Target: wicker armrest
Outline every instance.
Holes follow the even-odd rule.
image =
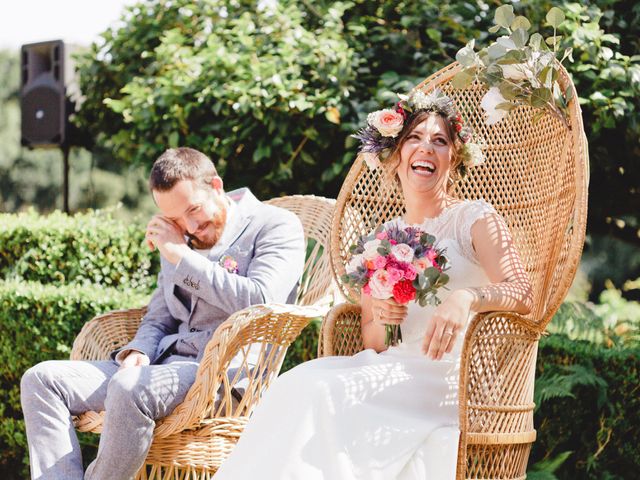
[[[318,356],[348,356],[356,354],[364,349],[361,328],[361,308],[359,304],[347,303],[343,303],[335,306],[327,313],[323,320],[321,328],[318,349]]]
[[[126,344],[133,338],[146,311],[146,307],[141,308],[113,311],[95,317],[85,324],[74,341],[70,358],[74,360],[104,360],[109,358],[110,352]]]
[[[475,315],[466,332],[461,360],[459,400],[460,404],[460,427],[467,444],[529,443],[535,439],[535,431],[532,424],[533,392],[537,346],[541,333],[537,324],[513,312],[489,312]]]
[[[154,435],[159,438],[168,436],[181,431],[205,426],[209,428],[216,422],[228,423],[231,418],[243,423],[243,419],[250,414],[263,391],[278,373],[288,347],[311,320],[322,316],[323,310],[316,307],[276,304],[250,306],[230,316],[216,331],[206,347],[197,373],[196,380],[183,402],[166,418],[158,422]],[[248,384],[242,386],[244,391],[239,402],[234,398],[233,389],[242,376],[248,377]],[[237,356],[242,357],[242,367],[231,376],[228,370],[230,362]],[[246,363],[250,347],[253,352],[259,351],[257,366],[252,367]],[[222,396],[216,403],[216,394],[220,389]]]

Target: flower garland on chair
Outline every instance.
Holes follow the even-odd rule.
[[[385,161],[397,146],[397,138],[409,119],[421,112],[432,112],[440,115],[453,126],[461,143],[458,151],[461,161],[458,167],[458,171],[461,177],[465,176],[468,168],[484,164],[484,157],[480,144],[472,142],[473,132],[471,128],[463,124],[462,118],[456,109],[452,99],[438,89],[434,89],[431,93],[426,94],[420,90],[414,90],[408,95],[397,94],[400,100],[396,104],[395,109],[384,109],[367,114],[367,125],[352,136],[360,141],[359,155],[373,171],[379,167],[381,161]]]

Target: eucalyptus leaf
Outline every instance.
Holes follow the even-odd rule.
[[[515,18],[513,7],[512,5],[503,5],[496,9],[494,20],[496,24],[500,26],[509,29]]]
[[[552,27],[557,28],[559,27],[561,23],[565,20],[565,14],[561,9],[557,7],[552,7],[549,11],[546,16],[546,20]]]
[[[529,20],[525,17],[523,16],[517,16],[514,20],[511,25],[511,30],[523,29],[526,31],[530,29],[531,28],[531,24]]]
[[[552,80],[552,67],[553,66],[549,65],[543,69],[538,75],[537,77],[541,84],[545,85],[548,88],[550,88]]]
[[[522,89],[519,85],[515,85],[508,81],[503,81],[498,87],[501,95],[507,100],[511,101],[516,100],[518,96],[522,93]]]
[[[546,88],[538,88],[534,89],[531,95],[531,105],[536,108],[544,108],[549,100],[551,100],[552,96],[550,90]]]
[[[511,50],[504,55],[497,63],[501,65],[506,65],[522,63],[526,60],[526,54],[521,50]]]
[[[573,98],[573,90],[574,89],[570,88],[566,90],[565,94],[565,98],[567,105]]]
[[[573,48],[570,47],[565,49],[562,59],[561,58],[560,63],[564,62],[565,59],[569,58],[570,61],[573,62],[573,56],[572,58]]]
[[[525,29],[519,28],[512,33],[510,37],[518,48],[522,48],[526,46],[529,35]]]
[[[557,35],[555,36],[551,36],[545,39],[546,44],[550,46],[552,46],[559,42],[561,40],[562,36]]]
[[[508,112],[517,106],[514,103],[510,102],[500,102],[502,103],[498,103],[495,108],[498,109],[503,110]]]
[[[508,52],[507,48],[501,45],[496,43],[488,47],[487,51],[489,58],[489,59],[494,61],[501,58],[502,57]]]
[[[451,85],[456,89],[463,89],[469,86],[473,82],[474,78],[473,74],[466,70],[462,70],[456,74],[451,81]]]
[[[543,41],[543,38],[541,34],[537,32],[536,32],[531,35],[529,40],[529,44],[532,48],[536,50],[540,49],[540,46]]]
[[[458,51],[456,55],[456,60],[464,67],[470,67],[475,65],[477,57],[476,53],[474,51],[474,41],[472,40],[463,48]]]

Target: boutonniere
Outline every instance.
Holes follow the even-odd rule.
[[[238,273],[238,264],[236,260],[230,255],[223,255],[219,261],[219,265],[221,266],[230,273],[234,273],[234,274]]]

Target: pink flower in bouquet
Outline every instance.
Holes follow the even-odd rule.
[[[371,277],[368,284],[371,291],[371,296],[380,299],[386,299],[392,296],[394,284],[395,283],[391,281],[389,272],[386,270],[377,270]]]
[[[414,267],[417,271],[417,273],[423,273],[425,269],[430,267],[432,266],[432,262],[427,258],[419,258],[414,261]]]
[[[364,245],[364,250],[363,255],[366,260],[374,260],[379,254],[377,250],[380,246],[381,241],[377,239],[368,241]]]
[[[383,256],[380,255],[373,260],[373,264],[374,270],[382,269],[386,266],[387,262],[387,258]]]
[[[376,234],[376,239],[380,240],[384,240],[388,238],[388,235],[386,231],[382,230]]]
[[[405,262],[409,263],[413,261],[414,255],[414,250],[408,245],[404,243],[400,243],[402,244],[392,245],[391,252],[396,259],[401,262]]]
[[[400,268],[392,267],[387,267],[386,271],[388,273],[391,284],[394,284],[400,280],[404,277],[404,270]]]
[[[371,296],[371,289],[368,283],[363,286],[362,291],[365,295],[367,295]]]
[[[415,279],[418,273],[416,269],[413,264],[409,263],[405,265],[404,274],[404,278],[411,281]]]
[[[416,294],[416,290],[411,281],[409,280],[402,280],[394,285],[393,290],[393,297],[396,302],[400,304],[405,304],[415,299]]]
[[[433,248],[429,248],[426,253],[426,258],[430,261],[432,265],[435,265],[435,261],[438,255],[438,252]]]

